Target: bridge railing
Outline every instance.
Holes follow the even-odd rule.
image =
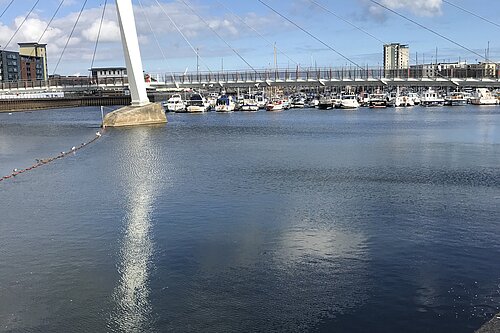
[[[50,78],[49,82],[51,86],[124,86],[128,84],[128,77],[107,77],[103,78],[87,77],[58,77],[56,78]]]
[[[249,71],[204,72],[180,74],[176,73],[168,75],[164,75],[164,82],[169,83],[189,84],[204,83],[235,82],[242,82],[289,81],[306,82],[312,80],[343,80],[366,79],[382,79],[386,74],[382,69],[368,69],[364,70],[354,69],[334,69],[330,68],[326,69],[285,69],[271,70]],[[406,77],[402,71],[392,76]]]
[[[52,77],[47,80],[23,80],[7,82],[0,82],[0,90],[8,91],[9,90],[16,90],[45,89],[57,87],[63,87],[67,88],[76,87],[87,87],[90,89],[100,86],[110,86],[125,87],[128,83],[128,77],[102,78],[97,79],[89,77],[76,77],[71,76],[67,77],[62,76],[60,77]]]
[[[337,81],[399,79],[405,80],[412,79],[436,78],[441,79],[500,79],[500,70],[488,68],[479,68],[472,66],[461,68],[442,68],[438,70],[426,68],[417,68],[390,70],[385,70],[379,67],[368,67],[363,69],[350,67],[338,68],[308,68],[264,69],[253,71],[240,71],[236,70],[213,72],[178,73],[159,75],[159,80],[169,85],[178,84],[182,85],[219,84],[230,83],[252,84],[269,81],[274,82],[297,82],[297,84],[303,84],[314,81]],[[128,77],[115,77],[101,78],[77,76],[53,76],[48,80],[5,82],[0,82],[0,91],[18,91],[34,89],[40,90],[59,87],[69,89],[73,87],[84,90],[95,91],[104,87],[115,88],[123,88],[128,85]],[[157,76],[153,74],[153,78]]]
[[[379,79],[383,77],[383,71],[379,69],[365,69],[367,70],[321,68],[323,69],[284,69],[270,70],[248,71],[201,72],[181,74],[177,73],[163,75],[163,81],[167,83],[191,84],[200,83],[237,82],[243,82],[288,81],[330,80],[357,79],[363,79],[374,78]]]
[[[343,68],[313,68],[281,69],[267,69],[252,71],[232,71],[210,72],[182,73],[167,74],[163,75],[163,80],[168,84],[189,84],[229,82],[240,83],[250,82],[281,81],[295,81],[300,82],[314,80],[323,80],[327,81],[336,80],[363,80],[372,79],[377,80],[384,79],[407,79],[440,78],[450,79],[455,78],[465,79],[466,78],[483,79],[487,78],[496,79],[500,78],[500,71],[493,70],[489,70],[482,68],[448,68],[444,69],[424,68],[415,68],[388,70],[378,67],[368,67],[363,69],[348,67]]]
[[[24,81],[20,81],[2,82],[0,84],[0,89],[5,90],[13,90],[26,89],[43,88],[47,86],[47,81],[43,80],[34,80],[36,81],[28,80]]]

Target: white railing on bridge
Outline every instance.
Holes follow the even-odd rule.
[[[162,74],[158,75],[165,84],[190,84],[202,82],[214,83],[223,82],[277,82],[281,81],[285,82],[296,81],[300,82],[315,81],[353,81],[360,80],[364,81],[371,80],[408,80],[413,79],[417,80],[426,79],[445,79],[449,80],[456,79],[497,79],[499,77],[485,76],[483,70],[472,70],[459,72],[450,70],[437,71],[435,77],[422,75],[422,70],[411,69],[386,70],[379,68],[368,68],[364,69],[354,68],[306,68],[302,69],[298,68],[296,69],[272,69],[252,71],[232,71],[210,72],[185,73]]]
[[[500,89],[500,81],[498,77],[485,76],[483,71],[478,70],[465,72],[441,71],[437,77],[422,76],[420,71],[412,69],[388,70],[377,68],[356,69],[352,68],[297,68],[295,69],[267,69],[255,71],[230,71],[163,74],[158,75],[152,74],[151,77],[160,79],[150,83],[149,86],[153,88],[178,88],[226,86],[251,86],[255,85],[260,87],[286,85],[321,86],[344,86],[348,85],[367,86],[418,86],[422,87],[431,86],[495,87]],[[99,90],[123,90],[129,85],[126,77],[96,79],[89,77],[55,77],[45,81],[29,81],[7,82],[0,83],[0,89],[3,93],[14,92],[53,91],[83,91],[92,94]]]

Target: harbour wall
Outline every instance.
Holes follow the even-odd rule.
[[[59,108],[69,108],[93,106],[111,106],[130,105],[131,101],[131,96],[120,95],[118,96],[79,96],[59,98],[27,99],[16,99],[0,100],[0,112],[20,112],[30,110],[39,110]],[[163,100],[163,96],[154,94],[148,96],[151,102],[159,102]]]

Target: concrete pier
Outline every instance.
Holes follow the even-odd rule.
[[[163,124],[167,122],[166,114],[161,105],[157,103],[150,103],[142,106],[127,106],[107,114],[104,118],[103,123],[103,127],[119,127],[143,125]]]
[[[500,313],[498,313],[487,323],[478,330],[477,329],[476,333],[496,333],[500,332]]]

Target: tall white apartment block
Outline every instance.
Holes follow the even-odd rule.
[[[384,70],[392,70],[405,69],[409,68],[409,46],[397,43],[393,43],[389,44],[384,44]]]

